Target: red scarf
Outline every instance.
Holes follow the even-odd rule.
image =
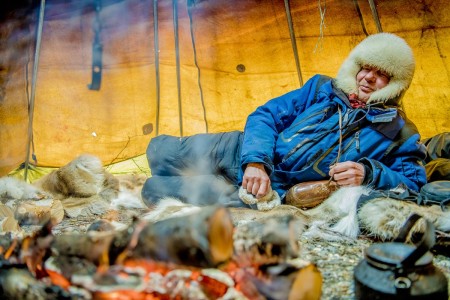
[[[364,108],[366,107],[366,103],[358,99],[358,95],[356,94],[350,94],[349,97],[349,101],[352,108]]]

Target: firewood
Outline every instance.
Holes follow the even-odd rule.
[[[322,280],[322,275],[314,264],[300,260],[293,260],[285,263],[270,265],[264,265],[259,268],[259,271],[254,274],[247,272],[245,276],[246,280],[251,282],[263,296],[267,299],[281,300],[285,299],[292,300],[299,299],[318,300],[321,298]]]
[[[166,261],[184,265],[189,265],[199,267],[213,267],[230,259],[233,253],[233,231],[234,227],[228,209],[222,207],[210,206],[208,207],[203,207],[199,212],[174,218],[167,219],[154,223],[149,223],[142,231],[139,235],[137,244],[132,253],[133,257],[150,258],[161,261]]]
[[[234,235],[235,257],[234,259],[239,261],[240,265],[253,264],[258,264],[279,263],[284,262],[289,259],[298,257],[300,248],[297,238],[303,230],[304,225],[303,220],[292,215],[278,216],[280,215],[266,215],[266,216],[251,222],[236,227]]]
[[[110,263],[114,263],[117,259],[125,259],[121,256],[129,256],[135,258],[146,258],[154,260],[199,267],[213,267],[230,259],[233,253],[233,232],[234,228],[228,210],[223,207],[203,207],[198,213],[163,220],[155,223],[139,222],[122,231],[106,231],[102,232],[90,231],[84,234],[72,233],[55,236],[51,246],[52,252],[62,255],[82,257],[97,263],[105,259],[105,253]]]
[[[97,263],[103,258],[103,255],[108,253],[114,239],[117,234],[115,232],[107,231],[103,232],[91,231],[85,234],[73,233],[62,234],[55,236],[51,245],[52,253],[62,256],[75,256],[88,259],[90,261]]]
[[[322,283],[323,279],[321,274],[317,267],[313,264],[310,264],[300,270],[299,271],[291,287],[288,298],[289,300],[302,299],[309,299],[311,300],[316,299],[320,299],[322,294]]]

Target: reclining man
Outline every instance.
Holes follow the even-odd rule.
[[[420,136],[414,124],[408,120],[401,108],[401,100],[412,80],[415,67],[414,57],[411,49],[403,39],[393,34],[381,33],[369,36],[354,48],[342,65],[335,79],[316,74],[303,87],[271,100],[259,107],[249,116],[243,133],[238,131],[214,134],[202,134],[181,138],[162,135],[153,139],[146,150],[152,174],[143,187],[142,196],[148,205],[153,205],[165,197],[175,197],[194,204],[209,204],[218,203],[231,206],[248,206],[240,200],[238,191],[240,186],[259,200],[273,190],[284,200],[287,191],[297,183],[331,179],[339,186],[351,186],[366,185],[379,190],[387,190],[403,185],[416,192],[426,183],[426,174],[422,162],[426,154],[426,148],[420,143]]]

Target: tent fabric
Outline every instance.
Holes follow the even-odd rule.
[[[101,83],[99,91],[88,89],[92,79],[92,51],[95,29],[95,0],[46,0],[35,94],[32,128],[33,138],[30,162],[36,167],[58,167],[66,164],[78,155],[85,153],[96,155],[107,165],[143,155],[151,137],[161,134],[185,136],[205,132],[213,133],[243,129],[247,115],[266,101],[300,86],[286,13],[285,1],[235,0],[191,0],[187,1],[149,0],[104,0],[98,13],[100,21],[99,31],[103,48]],[[410,44],[416,58],[416,71],[411,87],[403,99],[404,110],[425,138],[450,130],[450,8],[446,0],[429,0],[421,1],[393,0],[389,1],[375,1],[377,14],[383,31],[398,34]],[[0,175],[8,174],[26,161],[28,143],[29,105],[32,83],[32,73],[38,24],[38,4],[31,5],[29,1],[19,1],[16,7],[10,7],[1,15],[0,78]],[[369,1],[346,0],[306,1],[289,1],[302,78],[304,82],[317,73],[334,76],[351,49],[369,34],[378,32]],[[158,19],[154,18],[156,5]],[[174,21],[174,9],[178,18]]]

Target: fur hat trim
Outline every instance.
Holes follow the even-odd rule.
[[[412,50],[405,40],[391,33],[378,33],[367,37],[353,49],[342,65],[336,77],[336,86],[348,94],[357,93],[358,90],[356,80],[356,76],[363,66],[372,66],[388,73],[391,77],[388,85],[383,88],[372,93],[367,103],[384,103],[388,102],[398,104],[401,97],[408,88],[413,78],[415,67],[415,62]]]

